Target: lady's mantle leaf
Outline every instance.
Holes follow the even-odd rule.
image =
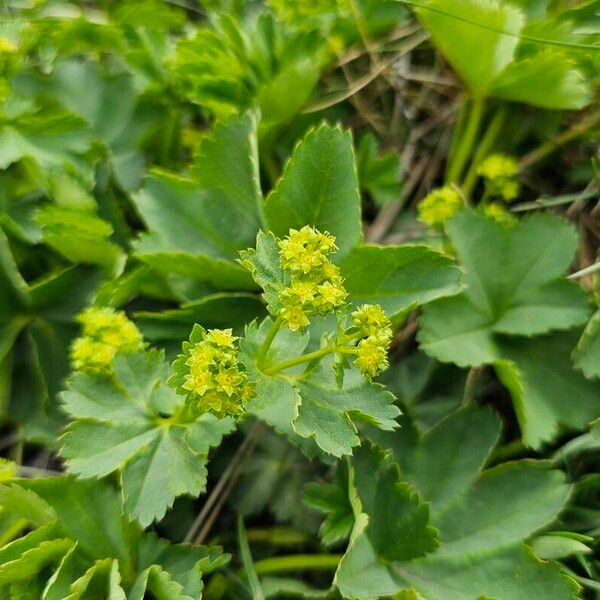
[[[393,430],[397,425],[395,418],[400,415],[400,411],[394,403],[394,396],[381,385],[367,382],[361,379],[359,383],[352,383],[346,380],[347,385],[340,389],[333,385],[324,385],[322,377],[316,375],[304,380],[300,380],[295,387],[298,399],[297,415],[293,423],[294,430],[303,437],[313,437],[320,448],[326,452],[338,457],[347,454],[352,454],[352,449],[360,443],[354,420],[371,423],[384,430]]]
[[[573,354],[574,362],[575,366],[583,372],[586,377],[591,378],[600,378],[600,311],[597,311],[592,317],[586,326]]]
[[[362,538],[354,539],[340,565],[335,579],[342,592],[348,597],[375,598],[412,588],[425,600],[455,599],[466,600],[489,596],[500,600],[525,600],[538,596],[561,600],[571,600],[576,597],[576,586],[555,564],[540,562],[522,542],[537,530],[551,522],[567,499],[569,487],[563,483],[563,476],[546,462],[525,460],[506,464],[480,472],[481,467],[497,439],[500,424],[484,408],[468,407],[459,409],[440,422],[423,436],[412,452],[406,451],[396,457],[405,469],[405,477],[424,500],[431,500],[431,524],[439,530],[440,547],[430,555],[412,560],[396,560],[384,566],[377,551]],[[369,518],[380,515],[381,508],[372,513],[366,508]],[[360,480],[357,474],[355,481],[360,496]],[[364,480],[368,484],[372,476],[372,469]],[[434,483],[439,478],[440,490]]]
[[[365,245],[354,248],[342,265],[342,273],[345,278],[345,286],[354,304],[379,303],[389,315],[393,316],[416,305],[421,305],[444,296],[449,296],[460,292],[460,271],[448,257],[425,246],[377,246]]]
[[[270,229],[278,236],[282,237],[288,234],[290,229],[299,229],[308,224],[334,235],[340,252],[335,256],[342,259],[362,238],[361,230],[360,199],[351,135],[338,127],[323,125],[308,132],[298,145],[286,166],[282,177],[265,202],[265,218]]]
[[[252,289],[251,277],[236,262],[238,251],[251,246],[262,223],[262,196],[259,184],[256,139],[256,117],[250,113],[216,127],[213,135],[202,140],[197,151],[192,179],[184,179],[178,176],[156,173],[147,179],[144,187],[134,198],[136,207],[150,232],[142,235],[136,247],[139,258],[160,270],[207,281],[223,289]]]
[[[383,451],[374,446],[367,445],[355,451],[351,463],[352,467],[351,474],[354,478],[354,494],[355,524],[349,547],[336,572],[335,583],[345,597],[373,599],[400,591],[404,587],[397,583],[393,565],[397,562],[415,559],[435,550],[438,544],[437,531],[429,525],[429,508],[409,485],[402,482],[399,469]]]
[[[574,230],[559,218],[548,214],[539,214],[525,220],[513,228],[506,228],[468,209],[458,215],[448,225],[448,234],[466,271],[465,278],[467,288],[459,295],[438,300],[425,307],[418,338],[421,346],[428,354],[444,362],[452,362],[464,367],[488,364],[500,365],[499,372],[512,394],[526,443],[535,446],[553,437],[558,422],[578,427],[598,415],[591,398],[595,391],[583,385],[584,396],[575,411],[565,401],[569,395],[562,397],[538,376],[550,364],[555,372],[564,375],[571,385],[582,388],[581,379],[570,367],[568,354],[562,350],[564,335],[545,336],[544,343],[524,337],[576,327],[586,321],[589,306],[584,293],[578,286],[560,278],[569,265],[575,250],[577,239]],[[507,377],[504,361],[513,361],[521,374],[518,385]],[[531,384],[533,380],[538,381],[545,394],[544,409],[537,408],[539,401]],[[525,346],[543,356],[536,362],[527,359],[529,351],[522,350]]]
[[[199,440],[199,423],[180,425],[167,420],[184,400],[165,384],[166,372],[163,355],[155,351],[129,356],[119,356],[115,362],[115,381],[111,382],[82,374],[75,375],[64,397],[65,409],[75,420],[70,424],[62,438],[61,455],[65,460],[69,471],[83,477],[101,477],[117,470],[122,472],[125,513],[137,519],[145,526],[162,517],[175,498],[182,494],[198,495],[204,490],[206,479],[206,463],[208,450],[211,445],[218,445],[223,435],[231,430],[232,423],[209,419],[202,421],[202,433],[207,434],[205,440]]]

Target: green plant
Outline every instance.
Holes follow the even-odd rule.
[[[597,248],[598,143],[598,2],[459,0],[390,1],[374,0],[262,0],[35,2],[8,0],[0,12],[0,600],[256,600],[284,598],[442,600],[591,600],[598,595],[600,487]]]

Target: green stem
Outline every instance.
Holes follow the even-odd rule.
[[[332,345],[320,349],[283,362],[272,366],[262,371],[268,375],[272,375],[284,370],[300,364],[312,361],[323,357],[330,353],[353,354],[356,352],[356,348],[343,346]]]
[[[455,155],[464,130],[468,109],[468,103],[467,98],[463,95],[461,98],[461,102],[460,111],[453,133],[450,148],[449,148],[447,160],[448,164],[453,163]]]
[[[459,182],[467,161],[470,155],[479,130],[485,107],[485,100],[482,98],[474,98],[471,103],[464,131],[458,143],[457,149],[452,161],[448,166],[446,174],[446,182],[450,184]]]
[[[487,129],[476,151],[470,166],[464,179],[463,185],[461,186],[466,198],[468,200],[472,192],[477,179],[477,168],[482,159],[487,156],[503,125],[506,115],[506,111],[505,107],[501,107],[496,112],[491,120]]]
[[[521,170],[526,169],[564,145],[582,135],[600,123],[600,111],[592,113],[571,128],[552,139],[544,143],[537,148],[525,155],[521,160],[519,165]]]
[[[302,570],[325,571],[332,571],[336,569],[342,557],[341,554],[300,554],[296,555],[274,557],[261,560],[254,563],[254,567],[257,574],[261,576],[277,573]]]
[[[472,367],[469,371],[466,379],[465,384],[463,400],[463,406],[466,406],[472,403],[473,399],[475,383],[478,377],[480,372],[480,368],[476,367]]]
[[[257,357],[257,363],[260,368],[263,365],[269,350],[282,324],[282,317],[278,316],[273,322],[266,336],[264,341],[259,350]]]

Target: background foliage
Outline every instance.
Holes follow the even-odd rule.
[[[600,4],[597,0],[408,0],[205,0],[5,1],[0,9],[0,444],[5,461],[0,468],[0,598],[50,600],[333,598],[427,600],[600,598],[600,425],[600,316],[597,285],[599,142]],[[275,238],[308,224],[337,236],[336,258],[352,304],[378,303],[395,325],[388,370],[373,385],[349,371],[339,390],[339,367],[327,359],[300,385],[264,373],[256,359],[272,322],[268,315],[282,281]],[[167,385],[171,363],[196,322],[206,328],[233,328],[240,340],[240,359],[258,387],[243,417],[180,419],[183,397]],[[70,372],[69,347],[81,328],[75,317],[89,305],[125,310],[144,335],[148,350],[116,358],[111,379]],[[335,323],[316,317],[305,334],[280,331],[265,358],[276,363],[320,348]],[[459,205],[436,223],[425,214],[427,194],[445,184]],[[514,175],[487,177],[483,160],[499,153],[515,157]],[[243,256],[254,266],[254,276],[239,262],[240,252],[257,247]],[[518,197],[503,201],[507,183]]]

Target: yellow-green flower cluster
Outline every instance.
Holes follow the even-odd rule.
[[[247,402],[255,394],[253,385],[248,381],[247,374],[238,362],[235,342],[238,338],[232,335],[232,329],[221,330],[214,329],[202,334],[202,339],[189,347],[186,353],[184,365],[185,371],[181,388],[186,392],[194,410],[199,413],[212,412],[221,418],[227,415],[237,416],[242,413]]]
[[[516,219],[501,202],[494,202],[482,205],[482,210],[485,216],[503,225],[508,226],[512,225],[516,223]]]
[[[518,164],[514,158],[506,155],[497,153],[490,155],[482,161],[477,170],[478,174],[484,178],[487,195],[494,197],[499,197],[508,202],[513,200],[519,195],[520,189],[520,184],[516,178],[518,174],[519,170]]]
[[[91,374],[110,375],[114,358],[117,353],[126,354],[131,354],[142,350],[144,346],[143,336],[134,323],[128,319],[124,312],[114,310],[110,308],[91,307],[80,314],[77,319],[82,325],[82,335],[75,339],[71,347],[71,358],[73,369]]]
[[[327,233],[322,233],[310,226],[306,226],[299,230],[292,229],[287,237],[278,242],[280,249],[279,255],[281,267],[290,277],[290,284],[279,293],[279,300],[282,306],[280,314],[284,324],[295,332],[309,325],[309,315],[324,315],[337,309],[345,304],[347,296],[339,268],[330,261],[329,256],[336,251],[335,237]]]
[[[366,378],[370,379],[385,369],[388,365],[387,350],[392,337],[392,331],[391,322],[380,305],[371,305],[365,304],[351,314],[353,324],[357,330],[358,335],[365,336],[357,345],[355,364]]]
[[[464,207],[464,201],[457,188],[451,185],[447,185],[433,190],[421,201],[418,207],[418,214],[421,221],[433,228],[439,229],[462,208]]]

